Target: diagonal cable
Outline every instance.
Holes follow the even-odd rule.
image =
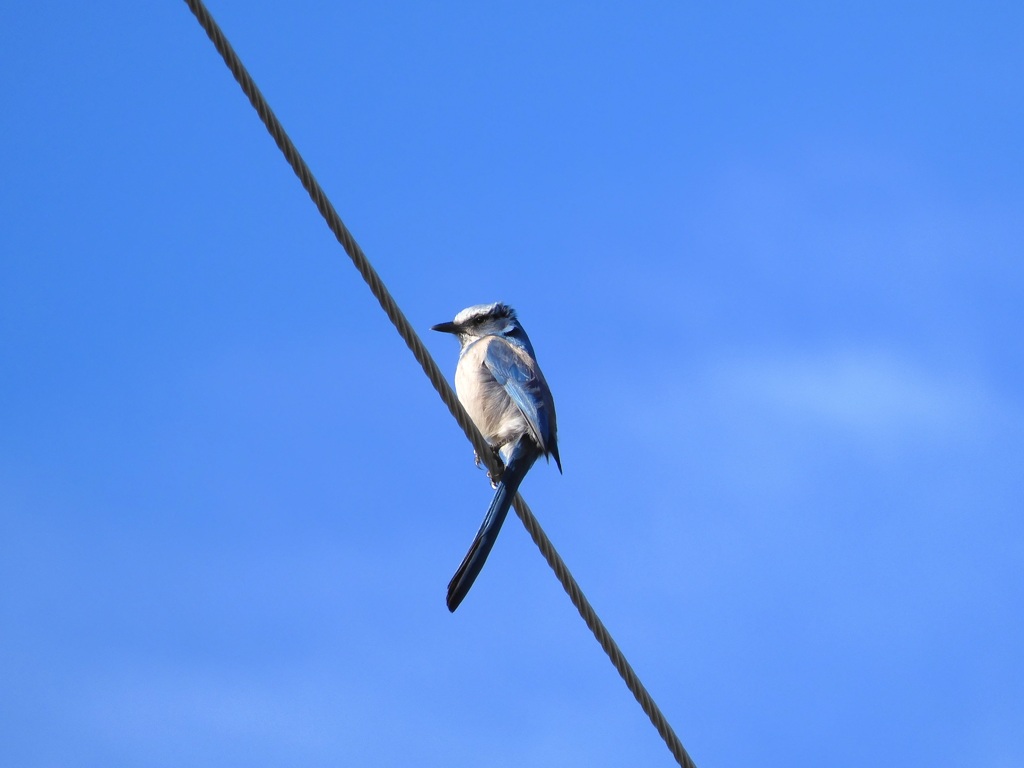
[[[451,413],[491,472],[501,471],[492,451],[461,405],[446,379],[336,211],[223,33],[201,0],[184,0],[207,34],[333,233],[346,252]],[[578,611],[679,764],[685,768],[696,768],[680,741],[585,596],[521,495],[516,495],[514,502],[516,512]]]

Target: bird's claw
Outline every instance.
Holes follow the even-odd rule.
[[[497,484],[503,474],[499,450],[492,447],[492,454],[499,466],[498,474],[494,474],[488,469],[487,475],[493,489],[497,489]],[[483,468],[483,463],[478,453],[474,449],[474,461],[475,465],[478,469]]]

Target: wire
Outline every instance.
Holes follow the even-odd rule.
[[[458,400],[446,379],[329,200],[220,28],[201,0],[185,0],[214,45],[319,211],[422,368],[433,386],[474,447],[477,454],[493,473],[501,470],[492,451]],[[516,495],[514,502],[515,510],[576,608],[663,739],[678,763],[685,768],[696,768],[680,741],[585,596],[521,495]]]

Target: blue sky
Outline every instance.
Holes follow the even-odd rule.
[[[913,764],[1024,767],[1024,344],[1024,48],[1024,9],[1013,3],[730,4],[646,3],[299,3],[210,2],[214,13],[338,209],[445,371],[454,371],[456,343],[427,329],[470,304],[503,299],[518,308],[556,397],[564,474],[539,464],[521,489],[603,619],[700,766]],[[183,2],[14,4],[0,30],[0,131],[6,150],[0,205],[0,763],[21,766],[670,766],[671,757],[585,628],[516,518],[510,519],[472,593],[452,616],[443,595],[491,497],[470,448],[328,231]]]

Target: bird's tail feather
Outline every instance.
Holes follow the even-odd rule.
[[[538,457],[538,452],[531,447],[525,437],[514,446],[483,522],[468,552],[448,585],[447,604],[449,611],[454,612],[463,600],[478,576],[490,552],[522,480]]]

